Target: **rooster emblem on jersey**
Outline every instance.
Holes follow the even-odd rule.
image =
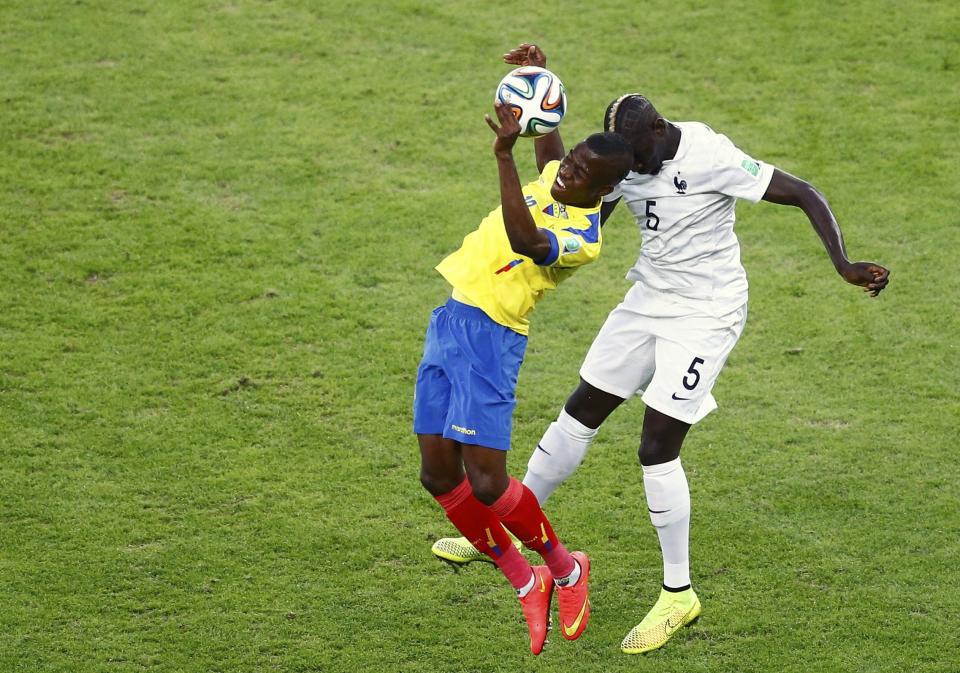
[[[686,194],[687,184],[686,180],[681,180],[678,173],[674,179],[674,184],[676,188],[678,194]]]

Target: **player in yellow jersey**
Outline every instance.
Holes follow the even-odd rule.
[[[530,312],[541,297],[580,266],[596,259],[601,249],[600,202],[625,177],[633,162],[632,147],[614,132],[591,135],[566,155],[557,130],[534,141],[540,177],[522,188],[512,152],[521,128],[509,109],[495,105],[499,126],[487,115],[486,121],[496,135],[493,147],[499,169],[501,204],[436,268],[453,286],[451,299],[433,311],[417,376],[414,405],[414,427],[421,453],[421,482],[462,534],[498,566],[516,590],[528,625],[531,652],[539,654],[546,638],[552,593],[557,586],[563,637],[572,640],[581,635],[589,619],[588,581],[590,561],[583,552],[569,552],[560,542],[532,492],[506,471],[506,452],[510,447],[516,381],[526,344]],[[505,528],[543,557],[545,565],[532,568],[510,540]]]

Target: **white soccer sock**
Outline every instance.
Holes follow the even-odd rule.
[[[582,568],[578,561],[574,558],[574,567],[570,574],[566,577],[560,578],[555,578],[555,584],[560,587],[573,587],[579,580],[582,573]]]
[[[523,483],[535,494],[541,506],[558,486],[572,474],[583,460],[589,446],[598,430],[589,428],[578,421],[563,409],[555,422],[551,423],[531,456]]]
[[[535,574],[531,572],[531,576],[527,584],[520,588],[516,589],[516,593],[519,598],[522,598],[529,594],[534,587],[536,578]]]
[[[689,530],[691,507],[688,484],[679,457],[669,462],[650,466],[642,466],[645,492],[651,521],[656,529],[659,537],[663,560],[664,572],[663,585],[669,588],[677,588],[690,585],[689,554]]]

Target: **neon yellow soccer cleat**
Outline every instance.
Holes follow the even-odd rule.
[[[442,560],[455,564],[462,565],[476,561],[493,562],[489,556],[480,552],[464,537],[453,537],[438,539],[432,546],[431,550],[433,554]],[[522,543],[508,531],[512,542],[517,549],[522,551]]]
[[[694,621],[701,614],[701,604],[692,588],[676,593],[662,590],[658,601],[641,622],[630,631],[621,643],[621,651],[627,654],[638,654],[648,652],[663,646],[680,628]]]

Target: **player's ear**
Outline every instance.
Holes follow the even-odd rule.
[[[665,134],[667,127],[666,120],[662,117],[658,116],[654,121],[653,130],[656,135],[661,136]]]
[[[607,185],[600,187],[597,191],[597,197],[601,197],[605,196],[613,191],[615,185]]]

